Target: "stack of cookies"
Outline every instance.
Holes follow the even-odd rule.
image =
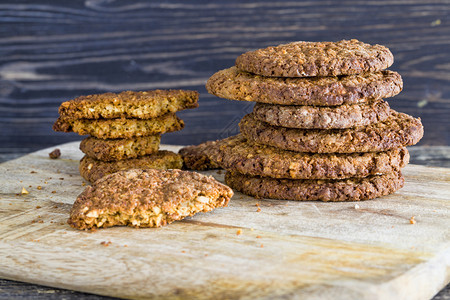
[[[60,116],[53,126],[54,131],[75,132],[81,135],[91,135],[81,142],[80,148],[85,154],[80,163],[80,173],[84,179],[93,182],[106,175],[122,170],[137,168],[178,169],[182,167],[182,160],[179,155],[170,151],[159,150],[160,138],[161,134],[181,130],[184,126],[183,121],[176,116],[174,112],[185,109],[198,107],[198,93],[194,91],[176,90],[152,90],[140,92],[127,91],[119,93],[109,93],[84,96],[62,103],[59,109]]]
[[[257,102],[252,112],[244,117],[239,124],[241,134],[214,143],[213,147],[192,147],[182,151],[199,156],[206,154],[212,162],[227,170],[226,183],[234,189],[255,197],[294,200],[348,201],[369,199],[393,193],[404,185],[404,178],[399,170],[409,162],[409,154],[405,147],[417,143],[423,135],[423,127],[419,119],[391,110],[387,102],[381,99],[397,95],[402,89],[402,79],[398,73],[386,70],[393,62],[393,55],[385,46],[371,45],[354,40],[344,40],[337,42],[296,42],[244,53],[237,58],[235,67],[217,72],[208,81],[206,87],[211,94],[227,99]]]

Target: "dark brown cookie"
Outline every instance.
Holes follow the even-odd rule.
[[[81,135],[89,135],[103,139],[129,138],[159,134],[181,130],[184,126],[184,122],[173,113],[171,113],[151,119],[86,119],[64,120],[59,117],[53,126],[53,130],[67,132],[75,132]]]
[[[92,158],[104,161],[114,161],[139,157],[154,153],[158,151],[160,142],[160,135],[151,135],[153,136],[138,137],[126,139],[100,139],[93,137],[88,137],[81,141],[80,146],[81,151]]]
[[[162,150],[155,153],[137,158],[109,162],[105,162],[94,159],[88,156],[84,156],[80,161],[79,170],[82,177],[88,181],[93,182],[105,176],[122,170],[136,169],[181,169],[183,165],[183,161],[180,155],[169,151]]]
[[[119,226],[146,227],[159,227],[195,214],[199,212],[207,212],[219,207],[226,206],[233,194],[230,188],[218,182],[214,178],[197,173],[178,170],[160,170],[148,169],[144,170],[134,169],[118,172],[104,177],[85,189],[77,198],[70,212],[69,224],[73,227],[79,229],[93,229],[103,227]]]
[[[118,118],[134,118],[145,119],[154,118],[168,113],[172,113],[184,109],[198,107],[198,92],[185,90],[151,90],[138,92],[130,91],[126,91],[119,93],[108,93],[83,96],[62,103],[59,109],[60,117],[65,120],[83,119]]]
[[[392,97],[401,92],[403,85],[402,78],[398,73],[387,70],[374,73],[365,73],[357,75],[330,77],[293,78],[271,77],[264,77],[240,71],[233,67],[228,69],[222,70],[216,73],[209,78],[206,85],[208,92],[219,97],[233,100],[261,102],[262,103],[286,105],[306,105],[329,106],[359,103],[367,101],[369,99],[376,99]]]
[[[345,105],[328,107],[314,106],[290,106],[256,103],[253,110],[253,117],[258,120],[263,121],[271,125],[292,128],[315,129],[341,129],[365,126],[385,120],[390,116],[390,108],[388,103],[382,100],[371,100],[367,102],[359,104]]]
[[[363,178],[356,178],[341,180],[304,180],[278,179],[259,177],[253,177],[236,173],[227,172],[225,178],[226,183],[234,189],[248,195],[258,198],[304,201],[356,201],[367,200],[390,194],[404,186],[404,178],[400,172],[392,173],[381,175],[375,175]]]
[[[197,145],[183,147],[179,152],[183,159],[185,168],[192,170],[201,170],[216,169],[220,167],[216,163],[209,159],[209,153],[215,148],[218,141],[207,141],[207,142]]]
[[[406,114],[396,112],[391,109],[391,115],[387,120],[369,125],[365,127],[361,127],[350,129],[331,129],[327,130],[307,129],[297,129],[273,126],[261,121],[255,120],[252,114],[245,115],[239,124],[242,135],[249,140],[261,144],[273,146],[278,148],[300,152],[329,153],[378,152],[416,144],[423,137],[423,128],[420,120],[412,117]]]
[[[376,72],[387,68],[393,63],[394,59],[392,54],[387,47],[379,45],[370,45],[353,39],[351,40],[344,40],[337,42],[295,42],[253,51],[247,52],[239,56],[236,60],[236,67],[240,70],[264,76],[289,77],[330,76],[358,74],[368,72]]]
[[[254,176],[258,176],[276,178],[299,179],[341,179],[355,177],[365,177],[370,175],[383,174],[397,172],[409,162],[409,154],[406,148],[395,149],[384,152],[354,153],[349,154],[329,153],[320,154],[314,153],[303,153],[279,149],[274,147],[256,144],[245,140],[240,134],[217,142],[215,148],[210,150],[208,154],[209,158],[228,171]]]

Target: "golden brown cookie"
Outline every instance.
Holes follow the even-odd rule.
[[[79,170],[82,177],[87,181],[94,182],[100,178],[118,171],[132,169],[136,168],[143,169],[181,169],[183,165],[183,161],[180,155],[169,151],[162,150],[155,153],[137,158],[108,162],[101,161],[85,156],[80,160]]]
[[[184,122],[172,113],[171,113],[151,119],[86,119],[64,120],[59,117],[53,126],[53,130],[67,132],[75,132],[81,135],[89,135],[103,139],[129,138],[159,134],[181,130],[184,126]]]
[[[150,135],[152,136],[137,137],[125,139],[100,139],[93,137],[88,137],[81,141],[80,146],[81,151],[92,158],[103,161],[114,161],[139,157],[154,153],[158,151],[160,143],[160,135]]]
[[[219,207],[226,206],[233,195],[232,190],[211,177],[192,172],[177,170],[132,169],[127,171],[121,171],[104,177],[85,189],[77,198],[71,210],[68,222],[72,227],[79,229],[92,229],[119,225],[137,227],[159,227],[195,214],[199,212],[207,212]]]
[[[98,119],[105,118],[109,119],[116,118],[131,118],[148,119],[157,117],[166,114],[189,108],[194,108],[198,107],[198,92],[185,90],[151,90],[138,92],[132,91],[126,91],[119,93],[108,93],[82,96],[62,103],[59,109],[60,117],[65,120],[84,119]]]
[[[358,74],[368,72],[376,72],[387,68],[393,63],[394,59],[392,54],[387,47],[379,45],[371,45],[354,39],[350,40],[342,40],[338,42],[295,42],[248,52],[241,55],[236,59],[236,67],[240,70],[264,76],[289,77],[332,76]]]

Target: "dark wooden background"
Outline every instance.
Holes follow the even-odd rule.
[[[356,38],[366,42],[387,45],[395,55],[395,64],[390,68],[401,73],[404,79],[404,92],[389,101],[393,108],[422,118],[425,128],[425,136],[419,145],[449,145],[450,84],[450,39],[449,20],[450,2],[439,0],[390,1],[257,1],[113,1],[99,0],[77,1],[23,1],[0,1],[0,152],[26,152],[81,138],[75,134],[53,133],[50,127],[57,116],[57,108],[61,102],[85,94],[127,90],[142,90],[160,88],[178,88],[199,90],[201,94],[200,108],[179,113],[186,123],[184,131],[165,135],[162,142],[174,144],[195,144],[203,141],[225,137],[236,132],[239,119],[253,108],[251,104],[220,99],[208,94],[204,87],[206,79],[218,70],[232,66],[236,57],[245,51],[296,40],[320,41]]]
[[[449,23],[450,1],[439,0],[371,1],[239,1],[125,1],[103,0],[69,1],[46,0],[26,1],[0,1],[0,153],[24,153],[65,142],[82,139],[79,135],[52,132],[51,125],[57,117],[57,109],[60,103],[80,95],[110,91],[180,88],[200,91],[200,108],[179,113],[187,125],[183,131],[165,135],[162,142],[174,144],[196,144],[203,141],[226,137],[237,132],[237,125],[241,117],[252,109],[252,104],[220,99],[206,93],[204,85],[208,77],[218,70],[232,66],[236,57],[244,51],[297,40],[318,41],[332,41],[355,38],[365,42],[384,44],[395,54],[395,62],[391,69],[400,72],[404,80],[404,92],[388,101],[394,109],[422,118],[425,128],[425,136],[419,145],[450,145],[450,28]],[[0,297],[42,299],[66,297],[73,298],[84,297],[81,294],[0,280]],[[440,294],[436,299],[448,299],[449,291]]]

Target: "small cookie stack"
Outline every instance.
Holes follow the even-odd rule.
[[[91,135],[81,142],[80,148],[85,154],[80,163],[80,173],[84,179],[93,182],[106,175],[122,170],[136,168],[179,169],[183,166],[181,156],[170,151],[159,150],[160,134],[181,130],[184,126],[183,121],[176,116],[175,112],[180,110],[198,107],[198,93],[194,91],[176,90],[152,90],[139,92],[125,91],[118,94],[110,93],[82,96],[72,100],[62,103],[59,109],[60,116],[53,126],[54,131],[75,132],[81,135]]]
[[[423,135],[423,127],[419,119],[391,110],[387,102],[381,99],[394,96],[402,90],[402,79],[398,73],[386,70],[393,62],[393,55],[386,47],[379,45],[369,45],[356,40],[345,40],[337,42],[296,42],[244,53],[237,58],[235,67],[217,72],[208,81],[206,87],[211,94],[227,99],[257,102],[252,112],[244,117],[239,124],[241,134],[215,143],[207,152],[209,158],[227,171],[226,182],[233,188],[254,197],[294,200],[348,201],[369,199],[393,193],[404,185],[404,179],[400,171],[409,161],[409,154],[405,147],[417,143]]]

